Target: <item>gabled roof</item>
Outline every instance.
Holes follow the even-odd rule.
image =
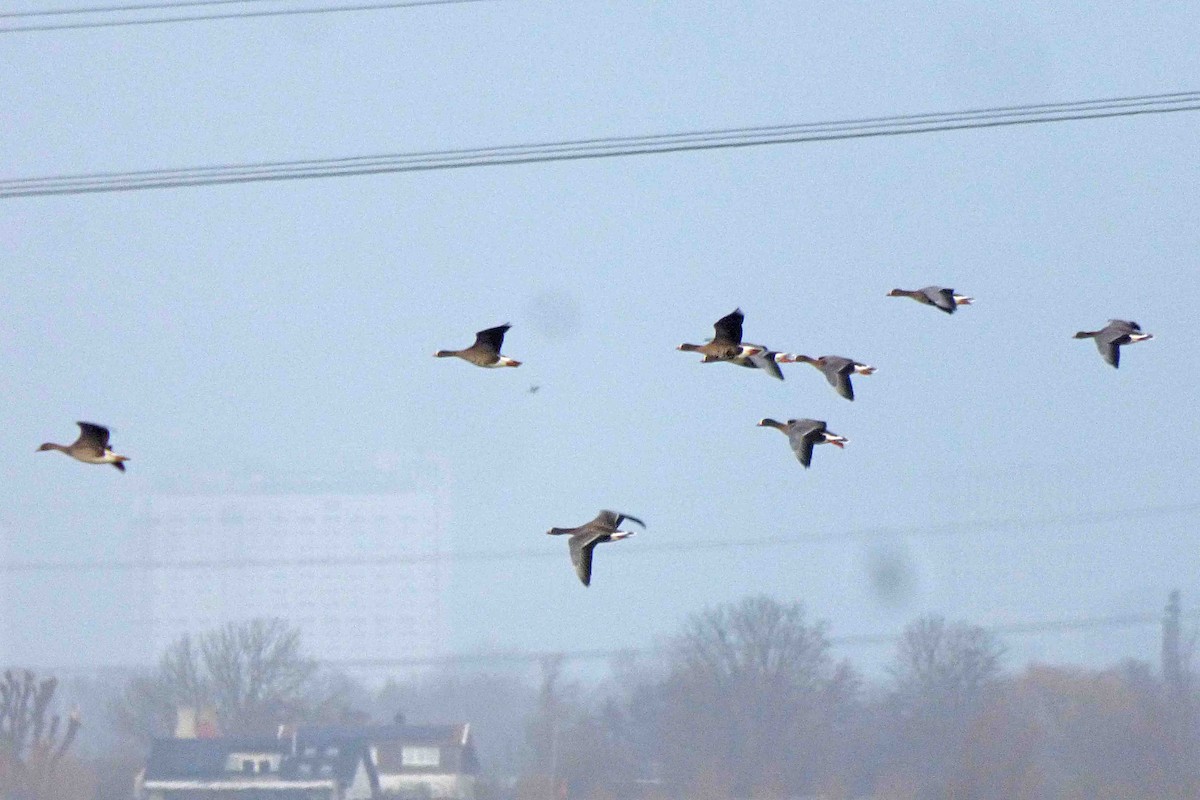
[[[157,739],[153,742],[146,769],[146,780],[218,779],[227,774],[225,767],[229,754],[237,752],[284,754],[290,752],[290,743],[271,738],[252,738],[222,737],[206,739]]]
[[[297,751],[293,754],[291,739],[222,737],[207,739],[158,739],[153,742],[145,773],[145,781],[207,781],[246,780],[245,773],[226,770],[229,755],[236,753],[277,755],[281,757],[278,771],[271,773],[270,778],[283,781],[335,780],[341,787],[352,784],[360,764],[364,766],[372,787],[378,787],[378,777],[368,753],[365,741],[360,738],[324,742],[310,752],[297,740]]]
[[[375,771],[368,754],[366,742],[360,738],[319,740],[297,736],[296,751],[294,756],[289,753],[281,768],[281,777],[298,779],[335,776],[341,785],[351,784],[360,763],[365,763],[372,784],[376,783]]]

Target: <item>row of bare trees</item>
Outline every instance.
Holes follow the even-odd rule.
[[[400,682],[372,691],[342,675],[323,671],[302,652],[300,632],[277,620],[256,620],[181,639],[166,650],[154,672],[131,680],[112,702],[115,725],[131,746],[120,770],[69,792],[56,776],[80,726],[76,716],[63,723],[51,710],[55,681],[10,672],[0,690],[0,794],[1,800],[125,800],[150,738],[171,735],[180,706],[208,710],[214,734],[273,734],[279,724],[388,720],[398,711],[429,721],[470,720],[485,766],[498,780],[489,782],[492,794],[524,800],[671,798],[887,797],[891,800],[1045,800],[1090,799],[1193,800],[1200,797],[1200,703],[1187,658],[1191,644],[1181,631],[1178,596],[1168,606],[1161,670],[1139,661],[1102,670],[1042,665],[1006,673],[1003,643],[981,627],[929,616],[906,627],[884,680],[866,681],[850,662],[834,658],[825,623],[809,619],[802,604],[752,597],[690,616],[655,661],[619,659],[606,683],[588,687],[566,678],[561,658],[543,662],[540,685],[528,685],[519,675],[446,672]]]
[[[1147,664],[1135,661],[1104,670],[1033,665],[1014,675],[1004,672],[1004,644],[983,628],[930,615],[906,627],[885,680],[869,686],[848,663],[835,661],[823,624],[807,620],[802,606],[756,597],[696,614],[672,641],[666,662],[658,672],[625,676],[603,693],[591,696],[549,672],[529,728],[533,772],[542,778],[524,783],[528,800],[562,796],[605,798],[625,796],[698,798],[877,797],[892,800],[1119,800],[1180,800],[1200,798],[1200,765],[1194,758],[1200,738],[1194,685],[1179,687]]]

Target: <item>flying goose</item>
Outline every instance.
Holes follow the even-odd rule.
[[[1115,368],[1119,368],[1120,354],[1120,346],[1153,338],[1152,334],[1142,332],[1141,328],[1137,322],[1112,319],[1107,326],[1097,331],[1080,331],[1074,334],[1075,339],[1093,338],[1100,353],[1106,362]]]
[[[703,354],[702,363],[708,363],[718,361],[731,361],[741,357],[748,358],[752,355],[757,355],[766,349],[756,346],[742,345],[742,331],[744,315],[739,308],[714,323],[714,338],[702,345],[685,343],[678,346],[677,350],[689,352],[698,352]]]
[[[636,532],[616,530],[626,519],[645,528],[645,524],[639,519],[630,515],[603,509],[595,519],[575,528],[562,528],[554,527],[547,531],[548,535],[570,535],[569,547],[572,561],[578,576],[585,586],[590,585],[593,551],[596,545],[607,542],[616,541],[632,536]]]
[[[747,343],[742,343],[741,350],[738,355],[730,359],[730,363],[753,369],[761,369],[767,374],[780,380],[784,380],[784,376],[779,366],[782,362],[787,364],[792,355],[773,351],[764,346]]]
[[[854,401],[854,393],[850,378],[851,374],[871,375],[877,370],[873,367],[841,356],[822,356],[818,358],[813,358],[806,355],[786,355],[783,363],[808,363],[822,371],[828,381],[840,395],[849,400]]]
[[[125,456],[116,454],[108,445],[110,434],[108,427],[81,421],[76,423],[81,431],[76,441],[69,445],[63,445],[50,442],[44,443],[38,448],[38,452],[50,450],[56,450],[64,453],[81,462],[92,464],[111,464],[123,473],[126,469],[123,462],[130,459]]]
[[[894,297],[898,296],[909,297],[923,304],[934,306],[948,314],[953,314],[958,305],[968,305],[973,302],[973,298],[962,295],[956,294],[953,289],[934,286],[929,286],[916,290],[892,289],[887,296]]]
[[[439,358],[450,357],[458,357],[480,367],[515,367],[520,366],[521,362],[500,354],[505,333],[512,326],[508,323],[477,332],[475,341],[470,347],[459,350],[439,350],[434,355]]]
[[[827,430],[825,421],[809,419],[793,419],[783,423],[770,418],[765,418],[759,421],[758,426],[773,427],[785,433],[788,437],[792,448],[800,462],[806,469],[810,467],[813,449],[815,444],[828,443],[843,448],[848,439]]]

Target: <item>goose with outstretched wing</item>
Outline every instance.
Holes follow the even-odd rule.
[[[572,562],[579,578],[585,586],[590,585],[592,569],[593,550],[598,544],[617,541],[632,536],[635,532],[618,530],[621,524],[627,520],[645,528],[643,521],[631,515],[603,509],[596,518],[578,527],[568,528],[554,527],[547,531],[547,535],[566,535],[570,537],[569,546]]]

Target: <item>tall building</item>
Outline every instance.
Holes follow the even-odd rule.
[[[317,483],[268,486],[261,482],[215,492],[160,494],[147,498],[139,527],[144,535],[149,612],[147,634],[156,654],[184,633],[198,634],[228,622],[260,617],[279,617],[301,630],[305,651],[314,658],[333,661],[437,657],[445,637],[442,601],[446,525],[443,494],[437,490],[385,487],[341,489]]]

